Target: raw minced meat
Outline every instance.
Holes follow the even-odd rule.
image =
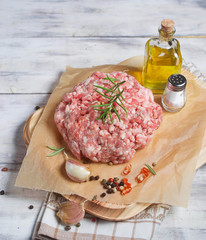
[[[151,139],[154,132],[159,126],[162,120],[162,108],[154,100],[152,91],[140,85],[136,79],[124,72],[119,72],[115,71],[110,74],[99,72],[94,72],[88,79],[74,87],[70,93],[65,94],[61,102],[57,107],[54,118],[58,129],[72,153],[79,159],[85,157],[96,162],[112,162],[116,164],[127,162],[131,160],[136,150],[144,147]],[[111,113],[113,120],[113,124],[108,116],[104,125],[102,119],[98,120],[96,119],[103,113],[94,109],[93,105],[106,103],[110,100],[102,96],[94,90],[94,85],[97,85],[108,88],[112,87],[113,83],[106,79],[107,75],[112,78],[115,78],[126,82],[120,86],[120,90],[124,89],[123,96],[125,99],[124,104],[128,113],[128,117],[123,109],[118,104],[114,103],[116,109],[120,116],[121,121],[119,121],[115,112]],[[106,90],[98,89],[103,94]]]

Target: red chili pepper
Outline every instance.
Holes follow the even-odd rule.
[[[130,192],[131,192],[132,189],[131,184],[132,183],[129,183],[127,178],[123,178],[122,181],[124,183],[124,187],[122,191],[121,190],[122,195],[124,195]]]
[[[148,168],[144,167],[140,170],[142,171],[137,175],[136,180],[139,184],[140,183],[148,176],[149,176],[149,172],[150,172]]]
[[[127,187],[122,190],[122,195],[124,195],[130,192],[131,192],[132,188],[133,187]]]
[[[9,168],[5,167],[0,170],[4,172],[8,171],[8,169]]]
[[[127,182],[128,183],[123,184],[127,186],[125,187],[131,187],[131,184]]]
[[[125,185],[128,181],[128,179],[127,178],[123,178],[123,180],[122,180]]]
[[[131,171],[132,165],[130,164],[128,164],[124,169],[122,173],[124,175],[128,175]]]
[[[138,183],[140,183],[147,177],[141,173],[139,174],[138,174],[136,178],[135,178]]]
[[[149,172],[150,172],[148,168],[144,167],[143,167],[141,171],[141,173],[145,174],[146,178],[149,174]]]

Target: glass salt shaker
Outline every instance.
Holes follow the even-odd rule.
[[[162,104],[165,110],[166,110],[170,112],[177,112],[181,110],[184,106],[186,102],[186,94],[185,90],[187,82],[186,78],[183,75],[179,74],[172,74],[168,79],[168,81],[162,97]]]

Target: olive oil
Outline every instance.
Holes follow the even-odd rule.
[[[155,93],[163,93],[169,76],[173,74],[179,74],[181,70],[182,58],[180,49],[180,45],[177,39],[173,38],[173,34],[175,33],[174,22],[170,20],[163,20],[161,26],[159,30],[159,38],[152,38],[147,41],[145,48],[145,54],[143,72],[143,85],[147,88],[151,89]]]

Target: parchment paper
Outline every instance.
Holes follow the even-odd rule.
[[[136,202],[163,203],[173,205],[186,207],[189,196],[197,159],[201,148],[206,126],[206,89],[205,85],[195,80],[195,76],[183,69],[182,74],[188,79],[187,92],[187,102],[185,107],[178,113],[169,113],[163,110],[163,120],[158,130],[156,130],[151,142],[143,149],[137,151],[134,157],[130,162],[132,165],[132,171],[127,177],[132,184],[133,189],[128,195],[122,196],[119,191],[114,194],[107,194],[105,198],[101,198],[100,194],[106,190],[101,186],[100,180],[104,178],[115,177],[123,178],[121,172],[127,164],[115,165],[111,166],[101,163],[90,163],[84,165],[91,169],[93,175],[100,175],[99,181],[91,181],[84,183],[77,183],[70,181],[65,172],[65,160],[63,152],[53,157],[46,157],[52,152],[46,146],[60,147],[64,146],[64,142],[55,125],[53,116],[56,108],[65,93],[71,91],[73,86],[86,79],[96,70],[108,73],[115,70],[122,71],[137,72],[137,77],[139,70],[130,66],[106,65],[89,68],[79,69],[67,67],[66,72],[62,75],[58,85],[53,92],[37,125],[33,133],[27,153],[24,159],[16,181],[16,186],[35,189],[39,189],[64,194],[76,194],[90,200],[97,194],[98,200],[118,204],[130,204]],[[158,164],[154,168],[158,175],[155,176],[151,175],[139,185],[135,180],[136,177],[145,163],[152,165],[153,161]],[[67,153],[71,158],[75,158],[67,148]],[[155,100],[160,103],[160,98],[158,95]],[[133,61],[132,65],[136,65]],[[137,65],[141,64],[137,61]]]

